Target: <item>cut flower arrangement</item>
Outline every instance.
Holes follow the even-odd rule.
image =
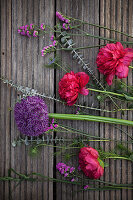
[[[109,138],[103,138],[99,136],[89,135],[89,134],[64,125],[59,123],[57,119],[70,120],[78,120],[99,122],[129,126],[133,126],[133,121],[115,118],[89,115],[84,112],[90,109],[102,112],[120,112],[124,113],[125,110],[132,110],[133,92],[133,86],[127,86],[124,82],[116,80],[119,83],[116,88],[112,89],[111,85],[112,85],[115,75],[119,79],[126,78],[128,75],[131,62],[133,59],[133,48],[124,48],[122,44],[133,44],[133,42],[116,41],[116,40],[90,34],[82,30],[80,27],[85,24],[99,28],[108,29],[107,27],[103,27],[85,22],[80,20],[65,16],[61,12],[56,12],[56,15],[60,22],[53,28],[43,23],[39,26],[33,24],[20,26],[18,30],[18,33],[23,36],[36,38],[40,36],[49,33],[52,29],[53,33],[50,39],[52,44],[46,46],[41,50],[41,55],[45,57],[49,53],[61,50],[71,52],[71,53],[81,66],[81,71],[76,73],[69,68],[61,65],[59,59],[55,53],[55,57],[50,59],[46,67],[59,67],[66,72],[59,82],[58,87],[58,91],[60,99],[40,93],[36,90],[16,84],[11,80],[1,77],[1,80],[5,83],[16,89],[21,94],[20,98],[14,107],[14,118],[18,129],[23,136],[11,142],[14,147],[21,143],[25,143],[26,145],[30,145],[30,152],[32,156],[37,154],[42,146],[47,146],[59,149],[58,153],[66,152],[66,158],[67,162],[73,155],[68,150],[75,149],[76,153],[74,154],[78,159],[78,166],[70,166],[60,161],[55,167],[64,178],[65,179],[59,179],[48,177],[38,173],[34,173],[27,175],[21,174],[10,168],[8,177],[0,177],[0,181],[26,181],[37,181],[41,179],[46,180],[71,184],[76,184],[81,186],[81,190],[102,190],[133,189],[133,184],[119,184],[107,182],[98,179],[103,175],[106,166],[105,159],[123,159],[133,163],[133,152],[128,149],[125,145],[129,143],[133,144],[133,139],[131,135],[121,129],[131,140],[126,141],[112,140]],[[93,92],[98,93],[97,98],[98,101],[105,100],[105,98],[109,98],[114,107],[113,110],[106,110],[103,108],[96,108],[83,105],[77,104],[77,100],[80,99],[80,95],[89,95],[90,91]],[[84,61],[83,56],[78,50],[80,49],[95,48],[100,48],[96,61],[99,72],[105,76],[107,84],[97,78],[89,64]],[[71,36],[75,36],[71,32],[72,29],[80,31],[83,36],[91,37],[106,41],[110,43],[104,45],[94,46],[88,46],[75,48]],[[69,110],[69,107],[76,107],[76,113],[70,114],[48,113],[48,107],[44,101],[45,98],[65,105]],[[111,152],[107,152],[100,148],[96,150],[88,145],[89,141],[104,142],[109,142],[113,141],[117,144],[115,150]],[[57,145],[56,143],[66,142],[67,138],[53,138],[50,133],[54,131],[73,133],[80,135],[69,141],[70,144],[66,146]],[[128,103],[128,108],[123,108],[117,104],[117,101]],[[128,37],[133,37],[124,33],[112,30]],[[11,173],[15,173],[20,178],[13,178]],[[86,177],[85,178],[81,177],[83,172]],[[87,71],[82,72],[82,68]],[[32,178],[34,174],[37,178]],[[124,90],[128,88],[128,91]]]

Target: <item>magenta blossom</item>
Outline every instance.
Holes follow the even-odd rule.
[[[33,34],[34,37],[37,37],[38,35],[38,31],[34,31]]]

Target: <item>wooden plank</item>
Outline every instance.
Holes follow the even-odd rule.
[[[90,22],[90,23],[94,23],[98,24],[99,22],[99,9],[98,4],[99,6],[99,1],[81,1],[83,2],[77,1],[70,2],[66,1],[57,1],[57,10],[68,16],[70,16],[76,18],[83,19]],[[78,199],[82,200],[83,199],[96,199],[100,198],[98,196],[99,192],[98,191],[96,195],[94,192],[77,192],[75,191],[82,189],[79,187],[66,186],[64,185],[58,184],[56,187],[56,199],[64,199],[62,200],[69,199],[74,199],[74,200]],[[89,133],[92,134],[98,135],[99,133],[99,125],[95,123],[77,122],[69,121],[67,122],[63,122],[63,123]],[[62,58],[64,64],[69,63],[69,65],[74,72],[83,71],[83,70],[80,65],[77,64],[77,61],[73,60],[71,54],[66,52],[63,52],[59,54]],[[99,44],[99,41],[91,38],[84,38],[77,36],[73,36],[73,40],[76,45],[74,46],[78,47],[80,46],[95,45]],[[98,49],[89,49],[91,50],[87,50],[81,51],[84,57],[91,65],[96,72],[96,65],[95,61]],[[90,106],[94,103],[93,107],[97,105],[95,99],[94,101],[94,96],[95,95],[90,92],[89,96],[86,97],[82,95],[80,95],[78,103],[82,104],[82,106],[85,101],[87,103],[86,104]],[[69,107],[64,107],[61,105],[57,104],[56,107],[57,108],[56,112],[66,113],[75,112],[75,109],[71,110],[73,109]],[[83,30],[88,31],[88,32],[94,34],[92,33],[98,34],[99,30],[98,29],[94,30],[95,29],[90,26],[86,25],[87,26],[83,26]],[[56,77],[57,87],[59,81],[63,76],[66,73],[61,70],[56,72],[57,76]],[[73,166],[73,165],[77,167],[78,165],[78,160],[74,158],[70,163],[69,161],[69,165]],[[74,135],[68,134],[67,138],[75,138],[80,135],[72,134]],[[57,163],[65,160],[60,156],[58,156],[56,160],[57,160]],[[58,136],[63,136],[66,138],[66,135],[58,132]],[[89,145],[94,146],[94,143],[89,143]],[[61,177],[57,171],[57,177]],[[74,196],[72,196],[72,191],[74,191]],[[93,113],[94,115],[94,112],[89,111],[89,113]],[[73,33],[78,33],[75,31],[73,31]],[[94,17],[96,14],[96,18]],[[58,97],[58,93],[57,91],[57,95]],[[67,193],[65,192],[63,191],[67,191]]]
[[[0,158],[1,156],[0,164],[1,162],[0,174],[3,175],[7,176],[8,175],[8,171],[7,171],[10,167],[10,114],[9,110],[10,106],[10,98],[11,100],[10,94],[10,90],[9,90],[4,86],[1,84],[3,88],[1,90],[1,98],[0,100],[1,104],[0,108],[1,112],[1,120],[0,118],[1,123],[0,146],[1,150],[0,151],[1,153]],[[1,74],[5,76],[11,77],[11,0],[9,1],[1,1]],[[0,189],[1,187],[0,192],[2,196],[3,196],[5,192],[5,199],[9,199],[9,191],[7,194],[6,191],[9,190],[9,182],[7,182],[2,184],[1,183]]]
[[[17,28],[21,25],[27,25],[25,24],[35,23],[39,26],[39,23],[46,23],[52,26],[54,25],[54,0],[48,1],[37,0],[31,1],[18,1],[14,0],[12,1],[1,1],[1,14],[2,18],[1,31],[1,57],[2,61],[1,74],[6,76],[7,78],[12,79],[17,83],[26,86],[32,87],[36,89],[41,92],[45,92],[49,95],[53,95],[54,89],[54,70],[46,69],[41,66],[48,61],[43,59],[40,52],[43,47],[50,41],[49,37],[45,36],[45,41],[41,36],[39,39],[33,38],[28,39],[28,38],[20,36],[17,32]],[[10,112],[7,110],[10,106],[10,95],[11,97],[11,106],[13,107],[15,103],[15,99],[17,98],[17,93],[12,88],[10,93],[10,89],[5,85],[1,83],[1,94],[0,98],[1,106],[1,127],[0,141],[2,142],[0,146],[1,150],[1,156],[0,175],[2,176],[7,175],[7,171],[10,166],[17,170],[19,172],[24,173],[39,172],[48,176],[53,177],[53,159],[52,155],[53,149],[42,149],[41,155],[37,158],[33,159],[28,155],[28,148],[24,144],[19,147],[13,148],[10,143],[20,135],[18,130],[14,121],[14,112],[11,113],[11,122],[10,119]],[[28,182],[24,182],[20,185],[19,185],[13,194],[13,199],[27,199],[29,200],[46,199],[53,200],[53,183],[36,183],[32,184]],[[1,184],[0,191],[1,189],[0,199],[9,199],[9,182]],[[48,106],[50,112],[53,112],[53,102],[49,102]],[[12,17],[12,28],[11,25],[11,15]],[[14,182],[11,189],[14,189]],[[10,123],[11,125],[11,134],[10,132]],[[10,141],[10,134],[12,139]],[[12,9],[12,16],[11,13],[11,7]],[[10,45],[12,40],[12,46]],[[50,9],[45,9],[47,7]],[[51,156],[49,159],[49,154]]]

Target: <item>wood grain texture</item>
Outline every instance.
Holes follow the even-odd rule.
[[[91,23],[99,24],[111,28],[128,33],[133,36],[133,4],[132,0],[85,0],[81,1],[71,0],[21,0],[1,0],[0,7],[0,13],[1,17],[0,26],[1,27],[0,34],[1,38],[0,43],[1,52],[0,57],[1,62],[0,69],[0,76],[3,75],[19,84],[37,89],[40,92],[44,92],[49,95],[53,95],[55,93],[57,98],[59,98],[58,91],[58,83],[65,73],[64,71],[45,68],[42,66],[48,62],[49,55],[43,58],[40,52],[42,48],[50,43],[50,37],[52,33],[40,38],[28,38],[20,36],[17,32],[17,26],[33,23],[38,25],[44,22],[53,27],[58,21],[55,17],[55,11],[57,10],[71,17],[82,19]],[[18,172],[25,173],[38,172],[50,177],[61,178],[61,176],[56,169],[57,162],[65,162],[64,158],[65,152],[53,157],[53,153],[57,153],[58,149],[47,148],[43,148],[38,157],[33,158],[28,155],[29,148],[25,145],[17,146],[16,148],[12,147],[11,142],[20,135],[15,123],[13,111],[9,111],[11,107],[13,109],[16,100],[20,95],[14,90],[0,82],[0,176],[6,176],[9,168],[12,167]],[[8,200],[12,190],[12,198],[18,200],[85,200],[89,199],[94,200],[133,200],[133,192],[124,190],[100,192],[78,192],[81,188],[77,186],[66,185],[61,183],[43,182],[36,183],[22,182],[14,191],[15,183],[0,182],[0,200]],[[130,139],[120,131],[112,126],[107,124],[101,124],[93,122],[85,122],[61,121],[60,122],[91,134],[112,139],[126,140]],[[109,167],[105,169],[105,175],[100,179],[118,183],[129,183],[133,182],[133,164],[129,162],[117,160],[105,161],[109,163]],[[86,25],[82,29],[90,33],[120,40],[127,40],[126,37],[122,37],[120,34]],[[97,77],[102,78],[103,76],[98,73],[96,63],[96,58],[99,48],[82,50],[81,51],[84,57],[91,65]],[[74,72],[83,71],[82,69],[72,57],[71,53],[62,51],[57,53],[61,57],[62,63],[70,67]],[[87,37],[72,36],[76,47],[81,46],[104,44],[104,41]],[[75,113],[76,109],[46,100],[50,112],[65,113]],[[99,102],[95,99],[96,94],[91,92],[87,97],[80,95],[78,103],[96,107],[99,106]],[[132,112],[125,113],[122,117],[120,113],[110,114],[93,111],[88,111],[89,114],[108,116],[133,120],[133,116]],[[87,144],[93,147],[103,147],[106,151],[114,149],[116,143],[90,142]],[[54,133],[54,137],[57,136],[69,139],[73,139],[80,136],[78,134]],[[71,160],[67,164],[71,166],[78,167],[78,160],[73,156]],[[124,80],[130,85],[133,85],[132,71],[130,68],[128,78]],[[100,104],[100,106],[111,109],[110,100]],[[125,127],[118,126],[132,135],[133,129]],[[132,150],[132,145],[127,146]],[[133,39],[128,39],[130,42]],[[133,48],[132,44],[130,47]],[[75,151],[70,152],[75,153]]]

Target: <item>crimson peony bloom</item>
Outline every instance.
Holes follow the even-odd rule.
[[[86,87],[85,87],[89,80],[89,76],[86,73],[82,72],[74,73],[72,70],[70,73],[66,73],[60,81],[59,84],[59,92],[60,98],[66,101],[69,106],[73,105],[76,101],[78,97],[78,95],[79,93],[84,95],[88,95],[89,92],[87,88],[86,90]]]
[[[79,158],[79,165],[81,169],[84,173],[87,176],[92,179],[97,179],[101,177],[103,175],[104,171],[104,165],[102,161],[102,160],[99,159],[99,155],[97,151],[91,147],[84,147],[80,149]]]
[[[117,42],[114,44],[115,43],[107,44],[105,47],[101,48],[98,54],[96,62],[98,67],[99,72],[105,75],[106,75],[106,80],[109,86],[110,84],[111,86],[114,75],[116,75],[119,79],[126,78],[128,75],[129,66],[131,61],[132,61],[133,57],[133,49],[129,48],[124,48],[120,42]]]

